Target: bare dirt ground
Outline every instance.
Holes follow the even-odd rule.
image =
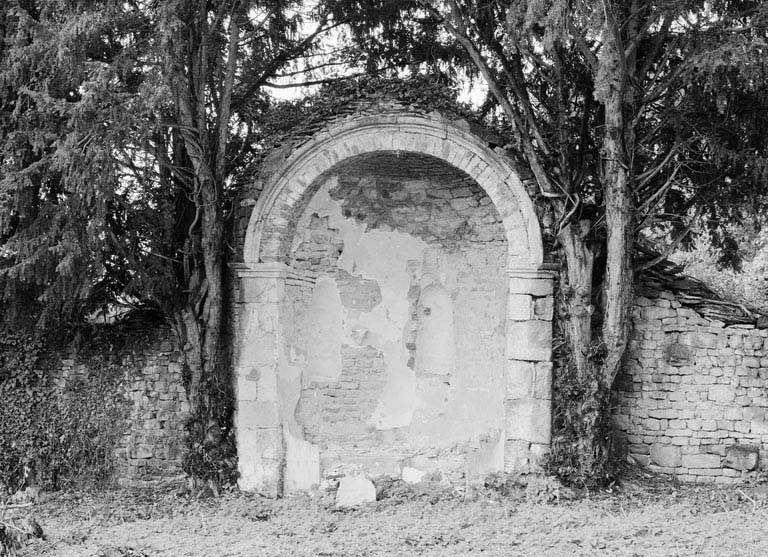
[[[656,477],[623,481],[619,487],[596,493],[555,493],[514,487],[501,493],[490,488],[460,494],[434,486],[390,489],[382,500],[351,510],[336,510],[331,494],[297,497],[274,501],[236,492],[216,498],[199,498],[179,490],[114,490],[52,494],[30,508],[15,510],[17,517],[32,513],[45,530],[46,539],[32,542],[20,554],[27,556],[99,556],[108,557],[167,556],[250,556],[501,555],[768,555],[768,483],[726,488],[683,486]]]

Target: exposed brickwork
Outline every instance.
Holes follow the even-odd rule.
[[[338,381],[328,382],[311,381],[303,388],[297,410],[297,418],[308,441],[323,446],[321,453],[321,471],[326,477],[340,474],[345,463],[358,461],[366,456],[361,453],[370,453],[372,435],[368,421],[376,407],[377,401],[386,381],[386,371],[382,353],[369,345],[362,350],[357,347],[342,345],[342,374]],[[353,447],[360,450],[349,450]]]
[[[506,241],[501,220],[487,194],[465,175],[431,157],[382,155],[352,159],[335,171],[329,195],[341,207],[339,216],[368,230],[395,231],[394,246],[382,235],[378,256],[386,258],[409,236],[418,248],[411,260],[400,262],[410,278],[402,288],[349,272],[338,263],[345,250],[343,233],[330,215],[309,208],[298,224],[290,264],[319,277],[330,277],[338,290],[340,306],[348,313],[346,330],[335,333],[348,339],[341,344],[341,370],[335,381],[318,381],[305,378],[296,414],[306,439],[320,447],[322,475],[328,477],[352,470],[396,474],[415,458],[435,472],[441,462],[449,467],[441,472],[459,477],[466,470],[469,434],[463,442],[419,439],[419,428],[430,427],[437,414],[449,411],[449,401],[463,396],[455,390],[468,387],[487,393],[484,401],[466,399],[465,405],[479,404],[487,407],[477,413],[484,416],[495,405],[496,423],[485,436],[498,438],[503,412],[502,398],[498,396],[505,385],[504,335],[506,279],[505,275]],[[397,332],[408,351],[406,367],[413,371],[417,386],[436,399],[423,405],[421,418],[392,431],[373,427],[373,417],[389,379],[385,354],[373,345],[380,341],[355,317],[393,300],[382,300],[382,289],[400,288],[409,305],[405,326],[398,324]],[[298,343],[287,348],[288,352],[301,352],[302,334],[286,330],[286,337]],[[298,309],[284,320],[295,328],[307,327]],[[456,430],[468,429],[459,419],[454,425]],[[428,343],[437,343],[435,349],[425,356]],[[448,288],[437,285],[448,279]],[[456,417],[447,415],[443,419],[450,422]]]
[[[469,177],[485,190],[503,219],[511,257],[526,258],[524,266],[537,267],[544,260],[537,216],[529,195],[505,152],[493,148],[471,132],[466,122],[449,120],[436,113],[427,115],[411,114],[390,109],[388,113],[358,114],[329,122],[327,128],[302,144],[281,150],[267,160],[264,174],[265,194],[259,197],[247,228],[244,262],[249,263],[264,261],[284,261],[289,249],[296,222],[312,195],[312,187],[322,175],[348,159],[378,153],[405,153],[438,159]]]
[[[675,474],[680,480],[729,482],[741,480],[742,472],[725,464],[746,461],[739,455],[759,450],[761,466],[766,462],[768,437],[768,330],[757,330],[752,326],[723,326],[722,322],[705,319],[691,309],[681,307],[670,293],[662,293],[659,299],[638,298],[632,317],[634,327],[623,374],[617,380],[617,407],[615,422],[626,438],[629,452],[637,461],[658,471]]]

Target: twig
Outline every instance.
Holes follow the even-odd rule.
[[[35,503],[31,502],[30,502],[25,503],[7,504],[1,506],[0,509],[3,509],[1,510],[11,509],[24,508],[32,506]]]
[[[752,502],[754,508],[757,509],[758,505],[756,501],[742,490],[738,489],[737,491],[744,497],[750,501],[751,502]]]

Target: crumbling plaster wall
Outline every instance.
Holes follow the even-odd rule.
[[[632,316],[633,330],[623,373],[618,377],[615,422],[627,443],[628,452],[634,460],[656,471],[672,474],[685,481],[729,483],[753,476],[758,465],[763,468],[768,454],[768,330],[757,330],[751,325],[725,326],[722,322],[705,318],[689,308],[683,307],[669,292],[662,292],[657,299],[638,297]]]
[[[504,436],[506,280],[506,242],[500,217],[485,193],[468,178],[457,173],[442,176],[439,168],[431,172],[428,160],[415,161],[421,178],[400,175],[395,158],[380,154],[375,163],[325,179],[299,220],[291,252],[293,268],[308,270],[317,275],[314,289],[297,289],[287,297],[293,332],[286,332],[287,350],[300,368],[301,393],[294,414],[299,435],[317,448],[322,477],[359,473],[398,476],[405,465],[433,472],[452,480],[503,469]],[[285,477],[289,486],[295,483],[290,473]],[[295,388],[286,389],[295,399]]]
[[[360,320],[386,302],[387,280],[363,277],[350,267],[335,270],[333,276],[319,276],[310,266],[349,258],[354,251],[345,246],[339,255],[340,238],[326,243],[307,266],[291,254],[297,235],[308,228],[327,229],[325,222],[301,219],[328,177],[352,173],[361,180],[366,174],[347,165],[366,160],[373,168],[386,160],[405,170],[409,161],[431,161],[429,169],[418,168],[415,176],[397,175],[404,183],[428,177],[440,183],[447,169],[480,187],[500,219],[507,248],[506,267],[502,253],[493,262],[508,288],[509,300],[503,320],[502,427],[495,443],[480,439],[476,452],[493,452],[494,456],[478,461],[503,463],[504,470],[518,472],[536,471],[549,445],[551,420],[551,358],[552,274],[545,268],[541,231],[534,206],[506,152],[473,133],[469,124],[434,113],[422,114],[386,106],[382,112],[349,115],[329,121],[326,127],[271,156],[262,190],[251,212],[245,232],[242,261],[233,265],[237,278],[235,358],[236,402],[235,428],[237,437],[241,488],[274,495],[311,486],[319,476],[320,446],[307,440],[295,397],[307,358],[327,362],[312,367],[312,373],[335,378],[336,361],[357,361],[354,366],[375,370],[389,359],[410,370],[417,366],[417,354],[406,345],[407,358],[400,358],[403,349],[390,344],[356,356],[318,337],[306,342],[297,323],[306,321],[302,308],[310,306],[315,292],[328,292],[313,314],[319,319],[341,303],[343,316],[351,307]],[[451,240],[455,229],[472,225],[462,222],[447,229],[435,229],[442,220],[429,213],[442,203],[457,212],[470,195],[426,203],[398,228],[380,220],[379,209],[390,209],[401,193],[395,191],[385,204],[377,204],[360,196],[348,198],[366,203],[365,219],[357,219],[353,202],[341,216],[364,227],[362,237],[387,235],[396,242],[407,236],[406,249],[435,244],[451,252],[456,246],[441,245],[439,238]],[[403,344],[445,346],[452,338],[440,324],[441,316],[460,324],[452,289],[437,285],[432,289],[418,281],[420,301],[431,299],[440,320],[423,314],[421,326],[400,333]],[[447,358],[436,350],[418,357],[419,369],[439,368]],[[345,332],[339,318],[315,322],[314,328]],[[411,415],[407,412],[384,412],[384,417]],[[403,307],[411,307],[408,284]],[[306,393],[303,386],[298,392],[299,401]],[[372,303],[380,294],[382,303]],[[496,301],[503,307],[505,296]]]

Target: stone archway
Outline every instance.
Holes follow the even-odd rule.
[[[301,215],[323,178],[336,168],[357,157],[381,153],[400,153],[434,158],[471,178],[489,196],[502,222],[506,238],[508,290],[506,324],[503,448],[503,466],[506,471],[529,472],[549,446],[551,417],[551,355],[552,275],[542,270],[543,253],[540,229],[531,200],[509,162],[462,125],[436,115],[395,112],[347,118],[325,128],[290,154],[266,184],[250,218],[245,241],[244,264],[239,271],[240,308],[236,369],[237,405],[236,424],[241,488],[272,494],[308,487],[320,481],[316,447],[290,432],[296,427],[293,411],[300,395],[296,368],[285,351],[283,339],[287,323],[292,319],[285,302],[291,289],[325,289],[314,273],[287,264],[290,247]],[[311,349],[320,354],[319,361],[339,356],[317,343]],[[334,322],[315,325],[334,330]],[[438,301],[446,296],[438,292],[431,295]]]

